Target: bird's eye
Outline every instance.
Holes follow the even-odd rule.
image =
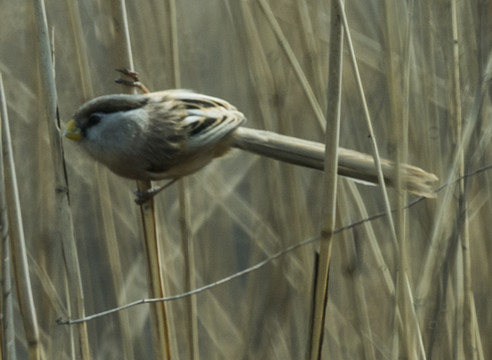
[[[101,118],[102,117],[98,114],[91,114],[88,119],[87,126],[87,127],[91,127],[98,124],[100,122]]]

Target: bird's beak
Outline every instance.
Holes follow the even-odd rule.
[[[82,134],[81,130],[76,124],[74,120],[72,118],[67,124],[65,129],[63,133],[63,136],[71,140],[76,141],[80,141],[82,138]]]

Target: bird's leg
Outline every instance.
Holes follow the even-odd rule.
[[[115,82],[124,85],[139,88],[142,92],[146,94],[150,92],[140,80],[137,72],[124,68],[122,69],[117,69],[115,70],[131,78],[131,80],[120,78],[115,79]]]
[[[159,193],[179,180],[179,178],[176,178],[172,180],[161,186],[153,187],[147,190],[143,191],[136,190],[134,193],[136,196],[135,200],[136,204],[141,205],[149,200]]]

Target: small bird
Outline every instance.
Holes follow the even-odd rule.
[[[231,134],[246,121],[244,115],[224,100],[183,90],[171,90],[138,95],[121,94],[101,96],[86,103],[75,113],[73,119],[66,126],[65,137],[78,142],[93,157],[105,165],[115,173],[123,177],[138,180],[156,180],[181,178],[199,170],[216,157],[223,155],[231,146]]]
[[[141,204],[175,181],[199,170],[234,147],[279,160],[320,170],[324,168],[324,144],[304,140],[267,131],[244,128],[246,117],[226,100],[180,89],[138,94],[116,94],[97,97],[83,104],[75,113],[72,120],[67,123],[64,136],[79,143],[84,150],[115,173],[123,177],[138,180],[171,180],[168,184],[137,195],[136,203]],[[377,177],[372,156],[352,150],[339,148],[339,174],[363,181],[377,183]],[[401,169],[403,186],[412,193],[434,198],[433,186],[438,177],[412,165],[403,165]],[[393,184],[394,164],[384,158],[381,162],[386,183]]]

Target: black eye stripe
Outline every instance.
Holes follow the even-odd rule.
[[[100,122],[101,118],[101,115],[96,113],[97,114],[91,114],[88,119],[87,126],[88,128],[96,125]]]

